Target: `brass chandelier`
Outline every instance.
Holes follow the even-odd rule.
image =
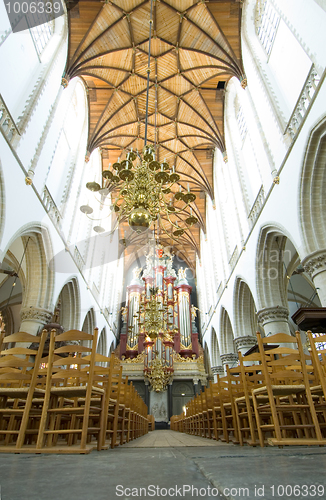
[[[156,340],[162,332],[163,338],[166,338],[170,335],[174,335],[178,330],[174,325],[169,316],[169,312],[168,305],[165,303],[164,296],[158,295],[158,288],[152,288],[150,291],[150,296],[148,299],[144,294],[141,298],[138,312],[133,316],[137,318],[138,328],[138,335],[143,333],[152,340]],[[128,329],[132,330],[132,325]]]
[[[165,160],[161,162],[157,160],[155,154],[156,144],[147,145],[148,106],[151,47],[152,17],[152,0],[151,5],[149,39],[145,125],[145,145],[141,154],[131,149],[127,151],[126,158],[113,164],[112,168],[102,172],[103,180],[103,186],[96,182],[89,182],[85,185],[90,191],[101,194],[100,204],[105,205],[104,201],[107,195],[117,196],[110,206],[111,210],[108,215],[115,214],[116,220],[112,232],[117,228],[120,223],[127,221],[131,229],[137,233],[143,233],[156,221],[161,230],[174,240],[183,234],[187,228],[197,223],[198,219],[192,212],[190,204],[196,200],[196,195],[190,192],[189,183],[185,192],[180,183],[180,175]],[[80,210],[93,220],[90,216],[94,211],[88,204],[80,207]],[[105,231],[101,226],[97,226],[93,229],[98,232]],[[183,207],[175,206],[175,202],[183,202]],[[186,225],[178,226],[181,219]],[[179,184],[179,188],[175,185]]]
[[[179,191],[173,192],[172,187],[180,180],[180,175],[174,171],[174,167],[170,172],[170,167],[165,161],[161,163],[155,160],[154,146],[148,145],[143,148],[143,157],[133,151],[127,152],[127,159],[113,164],[113,171],[105,170],[102,175],[107,182],[103,190],[97,182],[90,182],[86,185],[88,189],[94,192],[98,192],[102,195],[112,193],[115,189],[119,189],[117,197],[111,207],[117,218],[117,224],[127,219],[130,228],[138,233],[146,231],[154,221],[158,220],[163,231],[170,235],[166,228],[159,220],[163,217],[169,222],[174,238],[184,234],[185,228],[180,227],[177,220],[171,218],[172,214],[176,216],[181,213],[186,213],[185,223],[190,227],[199,221],[192,213],[192,208],[188,214],[185,209],[196,199],[196,195],[188,191],[182,192],[180,184]],[[183,202],[184,206],[180,209],[174,206],[174,200]],[[80,208],[85,214],[90,214],[90,207],[86,205]],[[136,159],[140,160],[137,165],[133,165]],[[171,199],[167,197],[172,193]]]
[[[145,373],[145,378],[150,384],[154,392],[162,392],[167,389],[168,384],[172,382],[173,378],[173,369],[169,370],[164,364],[161,359],[155,358],[152,362],[150,368],[146,369],[144,375]]]

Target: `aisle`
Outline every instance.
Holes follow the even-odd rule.
[[[185,434],[170,430],[155,430],[135,440],[125,444],[122,448],[156,448],[179,447],[210,447],[223,446],[222,441],[216,442],[215,440],[207,439],[201,437]]]

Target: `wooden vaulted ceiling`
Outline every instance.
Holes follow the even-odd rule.
[[[240,41],[241,0],[153,0],[153,22],[152,27],[147,142],[157,145],[157,156],[160,161],[166,160],[182,176],[179,182],[185,189],[188,184],[197,197],[192,207],[200,222],[176,241],[163,240],[182,255],[188,264],[194,267],[195,253],[199,251],[200,226],[205,230],[205,194],[214,199],[212,168],[214,148],[225,150],[223,117],[224,107],[224,84],[233,76],[241,78],[243,74]],[[80,0],[67,2],[69,17],[69,51],[65,77],[68,80],[76,76],[83,78],[88,94],[89,116],[88,152],[101,147],[103,171],[132,148],[142,151],[145,134],[146,89],[151,0]]]

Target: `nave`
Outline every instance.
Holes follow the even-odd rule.
[[[30,455],[26,454],[0,455],[0,478],[2,498],[8,500],[54,500],[65,498],[72,500],[87,500],[91,498],[98,500],[135,497],[143,498],[150,497],[212,498],[217,497],[222,499],[261,498],[271,500],[276,497],[282,498],[324,498],[322,492],[326,462],[326,448],[288,447],[281,449],[273,447],[265,448],[240,447],[199,437],[186,435],[169,430],[153,431],[129,444],[125,444],[113,450],[95,451],[88,455]],[[287,486],[288,495],[282,495],[283,489]],[[306,486],[310,489],[305,496]],[[293,494],[299,492],[300,496]]]

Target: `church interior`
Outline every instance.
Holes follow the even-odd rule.
[[[324,495],[323,472],[326,460],[326,211],[324,192],[326,184],[326,0],[59,0],[28,2],[10,0],[0,4],[0,417],[0,490],[7,499],[57,498],[54,475],[45,487],[50,468],[73,498],[123,496],[179,496],[167,486],[183,485],[182,495],[227,498],[285,496],[295,498]],[[96,490],[90,471],[102,470]],[[123,468],[130,470],[130,482],[123,483]],[[148,484],[158,484],[156,493],[151,495]],[[171,481],[161,479],[164,467]],[[13,481],[19,468],[22,477]]]

